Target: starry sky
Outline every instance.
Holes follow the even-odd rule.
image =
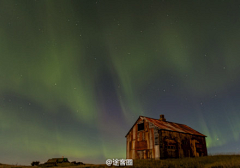
[[[0,145],[0,163],[17,164],[29,164],[33,161],[38,160],[44,162],[53,157],[66,157],[71,161],[75,160],[87,163],[105,163],[106,159],[120,158],[126,158],[126,141],[125,136],[140,115],[159,119],[159,114],[164,114],[167,121],[185,124],[206,135],[208,154],[223,153],[240,153],[240,147],[240,65],[240,2],[235,0],[230,1],[218,0],[196,0],[192,1],[166,0],[0,0],[0,7]]]

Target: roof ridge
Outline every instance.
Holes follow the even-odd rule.
[[[187,126],[186,124],[183,124],[169,121],[162,121],[165,122],[174,123]],[[144,117],[154,119],[154,120],[158,120],[159,122],[159,119],[151,118],[152,117],[141,116]]]

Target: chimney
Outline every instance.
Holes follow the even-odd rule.
[[[166,118],[165,120],[164,115],[160,115],[160,119],[158,120],[162,121],[166,121]]]

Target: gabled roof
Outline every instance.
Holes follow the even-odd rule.
[[[150,122],[160,129],[163,130],[165,130],[177,132],[190,134],[195,135],[202,136],[206,137],[206,135],[204,135],[195,130],[188,126],[183,124],[176,123],[165,121],[160,121],[159,119],[155,119],[143,116],[139,116],[139,117],[127,134],[125,137],[127,136],[132,129],[133,127],[139,119],[140,118],[148,121],[149,122]]]
[[[56,163],[57,161],[57,159],[47,159],[49,160],[45,163]]]
[[[62,162],[68,162],[68,159],[66,158],[51,158],[53,159],[49,159],[47,162],[47,163],[51,163]]]

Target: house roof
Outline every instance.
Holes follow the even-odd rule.
[[[160,129],[162,130],[166,130],[171,131],[185,133],[195,135],[201,136],[205,136],[206,138],[206,135],[204,135],[195,130],[190,127],[186,125],[172,122],[166,121],[160,121],[159,119],[155,119],[143,116],[139,116],[139,117],[127,134],[125,137],[127,136],[132,129],[134,125],[135,125],[139,118],[146,120],[149,122],[150,122]]]
[[[57,162],[57,159],[48,159],[47,163],[53,163]]]
[[[50,159],[46,162],[48,163],[52,163],[61,162],[68,161],[68,159],[66,158],[53,158],[51,159]]]

